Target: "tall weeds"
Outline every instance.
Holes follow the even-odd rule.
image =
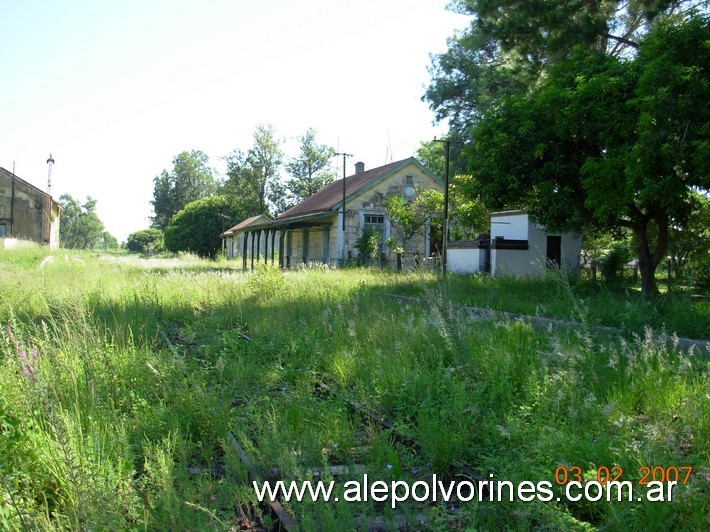
[[[503,304],[518,292],[519,305],[548,312],[551,300],[530,304],[539,289],[549,292],[582,323],[594,324],[594,302],[560,277],[522,285],[517,280],[451,279],[436,287],[434,276],[353,270],[284,272],[265,268],[248,275],[206,263],[196,267],[86,258],[85,263],[57,260],[44,266],[41,278],[18,266],[14,280],[0,279],[0,297],[11,293],[18,278],[21,292],[38,297],[31,305],[11,296],[14,305],[0,307],[0,527],[15,529],[236,529],[258,520],[268,525],[269,518],[255,502],[245,469],[224,438],[233,431],[265,478],[308,478],[314,469],[343,465],[367,472],[371,479],[419,479],[432,472],[455,475],[463,465],[508,481],[552,480],[556,466],[576,464],[592,479],[600,466],[618,464],[635,476],[640,465],[694,465],[698,473],[679,493],[678,504],[534,504],[466,505],[452,513],[443,508],[425,508],[438,527],[519,528],[635,528],[656,524],[702,528],[708,456],[707,359],[687,354],[650,331],[627,337],[600,336],[587,326],[556,330],[536,327],[523,319],[504,319],[487,313],[467,314],[451,303],[465,295]],[[374,504],[344,507],[306,504],[289,507],[302,525],[328,523],[334,528],[353,528],[358,520],[378,510]],[[395,300],[379,296],[383,289],[405,289],[425,296],[425,301]],[[386,420],[387,428],[353,411],[343,399],[356,402]],[[319,382],[328,383],[333,395],[320,393]],[[401,443],[417,440],[417,451]]]

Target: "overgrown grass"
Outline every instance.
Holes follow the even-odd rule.
[[[529,315],[538,315],[565,320],[584,321],[588,324],[616,327],[627,333],[643,334],[647,327],[670,334],[699,339],[708,339],[710,335],[710,299],[693,299],[690,293],[676,292],[665,293],[656,298],[644,298],[637,289],[612,290],[602,283],[589,280],[583,280],[571,285],[562,275],[552,274],[547,277],[522,279],[508,276],[452,275],[447,276],[447,293],[453,302],[460,304]],[[435,274],[420,274],[411,276],[391,276],[388,291],[402,295],[422,296],[426,291],[438,285],[439,280]]]
[[[535,301],[548,301],[540,291],[557,291],[576,315],[593,322],[589,300],[552,281],[521,283],[508,280],[453,279],[444,290],[428,274],[395,274],[364,270],[283,272],[264,266],[247,275],[227,264],[188,260],[106,258],[89,254],[61,254],[38,270],[44,255],[0,257],[14,274],[0,276],[0,526],[11,529],[237,529],[255,521],[268,526],[272,519],[256,502],[246,471],[227,435],[232,431],[266,479],[309,478],[315,468],[338,464],[350,466],[350,478],[418,480],[434,472],[446,477],[466,466],[505,481],[553,481],[557,466],[579,466],[586,476],[594,477],[599,467],[623,466],[626,478],[638,482],[640,466],[695,466],[689,484],[677,488],[674,503],[473,503],[466,503],[453,513],[444,506],[402,505],[397,512],[427,512],[429,528],[532,529],[706,528],[709,416],[707,406],[708,359],[688,355],[645,332],[632,338],[599,337],[583,330],[560,332],[536,329],[522,321],[474,319],[452,306],[451,300],[521,312]],[[319,503],[287,504],[303,529],[361,529],[376,512],[391,524],[395,513],[374,503]],[[395,429],[386,429],[350,409],[341,398],[353,400],[386,419]],[[393,289],[423,296],[427,303],[397,301],[380,295]],[[329,384],[332,394],[323,393],[319,382]],[[515,291],[525,304],[515,309]],[[417,440],[419,450],[402,443]]]

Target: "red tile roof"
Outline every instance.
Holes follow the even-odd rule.
[[[334,182],[290,209],[278,216],[276,220],[279,221],[290,218],[318,212],[325,211],[342,202],[343,192],[343,179]],[[345,178],[346,197],[349,197],[363,187],[411,159],[401,160],[386,165],[349,176]]]

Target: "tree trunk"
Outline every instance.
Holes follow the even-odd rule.
[[[633,229],[637,242],[637,249],[638,265],[641,276],[642,294],[645,296],[655,296],[658,292],[655,276],[655,272],[659,264],[665,255],[667,245],[668,227],[667,216],[663,215],[659,215],[654,220],[658,226],[658,238],[656,244],[655,249],[651,250],[648,234],[648,222],[636,225]]]
[[[642,294],[646,296],[651,296],[658,293],[655,277],[656,266],[653,262],[648,253],[642,252],[639,245],[638,254],[639,252],[639,269],[641,276],[641,286]]]

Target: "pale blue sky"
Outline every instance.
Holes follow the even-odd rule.
[[[447,0],[241,0],[45,1],[21,2],[0,0],[0,73],[0,166],[16,171],[17,175],[46,190],[48,154],[54,154],[53,197],[67,192],[82,200],[87,194],[99,200],[97,211],[109,231],[123,241],[130,232],[148,227],[153,177],[171,166],[172,157],[183,150],[202,149],[218,173],[224,169],[220,158],[236,148],[249,149],[256,124],[273,124],[288,156],[297,154],[296,137],[312,127],[318,131],[318,140],[354,154],[347,173],[359,159],[369,168],[413,155],[420,142],[444,134],[444,125],[432,126],[433,115],[421,98],[429,78],[430,54],[446,50],[446,39],[469,22],[467,17],[445,10]]]

